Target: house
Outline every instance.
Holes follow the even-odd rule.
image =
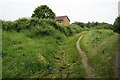
[[[69,25],[70,23],[70,18],[69,20],[68,16],[57,16],[56,19],[57,22],[62,24]]]

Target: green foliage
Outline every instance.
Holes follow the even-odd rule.
[[[110,25],[105,24],[92,28],[95,29],[111,29],[113,27]]]
[[[112,29],[112,25],[107,23],[102,23],[99,25],[91,28],[94,29],[107,29],[111,30]]]
[[[2,21],[2,29],[5,30],[9,31],[13,29],[13,22],[11,21]]]
[[[53,35],[59,33],[61,33],[57,30],[53,28],[55,27],[51,26],[47,25],[49,26],[35,26],[32,30],[32,31],[35,36],[40,36],[38,35],[44,36],[48,36]]]
[[[24,18],[23,18],[13,21],[2,21],[2,24],[3,30],[11,31],[15,31],[19,32],[23,30],[30,30],[32,34],[31,35],[31,36],[35,36],[36,34],[36,36],[41,35],[43,36],[47,35],[47,36],[55,34],[58,32],[59,32],[67,36],[71,36],[76,34],[82,31],[83,31],[83,29],[77,25],[74,24],[68,25],[67,26],[62,24],[58,24],[55,20],[47,19],[43,19],[35,18],[35,17],[30,19]]]
[[[23,18],[13,21],[2,21],[2,28],[3,30],[12,31],[13,30],[19,32],[23,29],[29,29],[30,23],[29,24],[29,19],[25,18]]]
[[[113,25],[113,30],[118,33],[120,33],[120,17],[117,17]]]
[[[47,18],[51,19],[55,19],[55,13],[46,5],[40,5],[42,6],[38,6],[33,12],[34,12],[32,15],[32,17],[35,17],[45,19],[49,19]]]
[[[90,22],[86,23],[80,22],[75,22],[71,24],[75,24],[83,28],[87,27],[87,28],[100,29],[111,29],[112,25],[107,23],[102,22],[104,23],[94,22]]]
[[[70,25],[65,27],[66,29],[67,34],[66,32],[67,37],[68,36],[72,36],[75,35],[75,34],[83,31],[83,29],[77,25],[73,24]]]
[[[30,24],[28,19],[26,18],[22,18],[13,22],[14,28],[12,29],[14,29],[18,32],[20,32],[20,30],[25,29],[29,29]]]
[[[71,24],[75,24],[83,28],[84,27],[86,27],[86,24],[82,22],[75,22]]]
[[[43,35],[47,34],[51,35],[52,34],[56,32],[54,31],[60,32],[66,35],[67,36],[71,36],[82,31],[82,27],[81,29],[79,26],[71,24],[73,25],[70,25],[66,26],[61,24],[57,24],[55,20],[45,19],[32,18],[30,21],[30,25],[31,31],[34,31],[38,33]]]

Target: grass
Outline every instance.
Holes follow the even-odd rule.
[[[21,32],[20,33],[14,32],[3,31],[3,49],[2,53],[3,59],[3,78],[27,78],[31,77],[35,75],[37,77],[41,76],[48,73],[53,69],[55,64],[54,63],[55,60],[54,57],[58,48],[59,44],[58,45],[58,40],[56,40],[56,38],[52,36],[42,37],[31,38],[27,36],[27,33]],[[27,32],[26,30],[25,32]]]
[[[58,52],[56,52],[60,55],[56,56],[58,60],[57,59],[57,63],[56,67],[58,67],[54,70],[53,71],[53,72],[45,77],[46,78],[50,78],[48,77],[53,78],[53,77],[56,78],[84,78],[86,75],[84,68],[81,62],[81,57],[76,47],[76,42],[78,39],[83,33],[79,33],[81,34],[74,35],[76,36],[68,37],[67,41],[63,42],[65,43],[60,46],[59,47]]]
[[[76,43],[79,37],[85,33],[85,35],[80,42],[82,50],[87,53],[88,61],[91,66],[96,70],[96,74],[101,77],[110,78],[114,76],[115,70],[114,72],[115,58],[115,53],[117,46],[117,41],[118,35],[113,32],[110,30],[95,30],[87,28],[85,30],[88,32],[81,32],[82,28],[79,30],[77,26],[71,25],[71,27],[67,26],[68,27],[63,26],[63,27],[56,25],[56,27],[60,27],[61,30],[57,29],[58,28],[53,28],[53,26],[49,26],[51,30],[49,30],[47,26],[46,24],[44,31],[39,25],[38,30],[35,26],[35,31],[27,30],[28,29],[21,30],[17,32],[14,30],[6,31],[8,30],[3,30],[2,37],[2,66],[2,70],[3,78],[85,78],[86,74],[83,66],[81,62],[81,57],[76,47]],[[53,31],[52,35],[51,31]],[[64,28],[64,29],[61,28],[65,27]],[[37,34],[34,33],[38,32],[37,33]],[[47,33],[51,32],[50,33],[50,34]],[[75,29],[73,28],[76,27]],[[40,30],[42,29],[43,31]]]
[[[27,30],[24,30],[20,32],[10,31],[4,31],[3,29],[2,40],[3,42],[2,47],[3,45],[2,56],[3,60],[2,69],[3,78],[78,78],[82,77],[81,78],[85,77],[85,72],[83,67],[81,63],[81,58],[77,50],[75,45],[78,38],[81,34],[76,35],[68,38],[66,37],[61,33],[57,33],[53,35],[47,36],[30,36],[31,34],[31,32]]]
[[[114,78],[115,76],[115,60],[116,52],[118,41],[118,35],[113,32],[110,30],[97,30],[93,31],[89,31],[81,40],[81,42],[80,40],[82,50],[87,53],[88,61],[89,64],[94,68],[97,75],[104,78]]]

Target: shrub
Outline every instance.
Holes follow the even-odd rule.
[[[120,17],[117,17],[113,25],[113,28],[111,28],[115,31],[114,32],[120,33]]]
[[[30,21],[30,28],[36,26],[42,25],[42,24],[39,18],[31,18]]]
[[[9,31],[14,30],[18,32],[23,29],[28,29],[30,25],[29,20],[26,18],[22,18],[14,21],[2,21],[2,26],[3,30],[5,30]]]
[[[55,29],[51,26],[43,25],[45,26],[34,26],[31,30],[33,33],[34,34],[37,36],[40,35],[44,36],[45,35],[53,35],[55,33]]]
[[[19,32],[22,30],[28,29],[29,30],[32,32],[32,37],[35,33],[35,35],[52,35],[56,33],[56,32],[60,32],[67,36],[71,36],[82,31],[83,29],[77,25],[74,24],[70,25],[65,25],[57,23],[55,20],[49,19],[40,19],[35,17],[30,19],[24,18],[23,18],[13,21],[2,21],[3,25],[3,30],[7,30],[9,31],[13,30]]]
[[[73,36],[73,35],[82,31],[82,28],[74,24],[69,25],[65,26],[66,25],[62,26],[63,28],[63,33],[67,36]]]
[[[69,34],[67,34],[68,32],[66,30],[66,26],[61,24],[57,24],[55,20],[47,19],[43,19],[35,18],[31,18],[30,21],[30,28],[32,29],[36,26],[45,26],[46,24],[46,28],[48,26],[50,26],[57,30],[58,31],[59,31],[64,34],[67,35]]]
[[[75,24],[83,28],[86,27],[86,24],[82,22],[75,22],[71,24]]]
[[[30,24],[28,19],[26,18],[22,18],[20,19],[19,19],[13,22],[14,28],[12,28],[18,31],[16,32],[18,32],[23,29],[29,29]]]
[[[2,21],[2,29],[5,30],[9,31],[13,29],[13,22],[11,21]]]

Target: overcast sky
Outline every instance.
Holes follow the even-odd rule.
[[[70,18],[71,22],[77,21],[82,22],[86,22],[90,21],[90,22],[94,21],[111,23],[112,24],[117,16],[118,16],[118,1],[120,0],[0,0],[0,19],[7,20],[15,20],[22,17],[30,17],[32,14],[34,10],[37,6],[43,5],[47,5],[55,12],[57,16],[62,16],[66,15]]]

